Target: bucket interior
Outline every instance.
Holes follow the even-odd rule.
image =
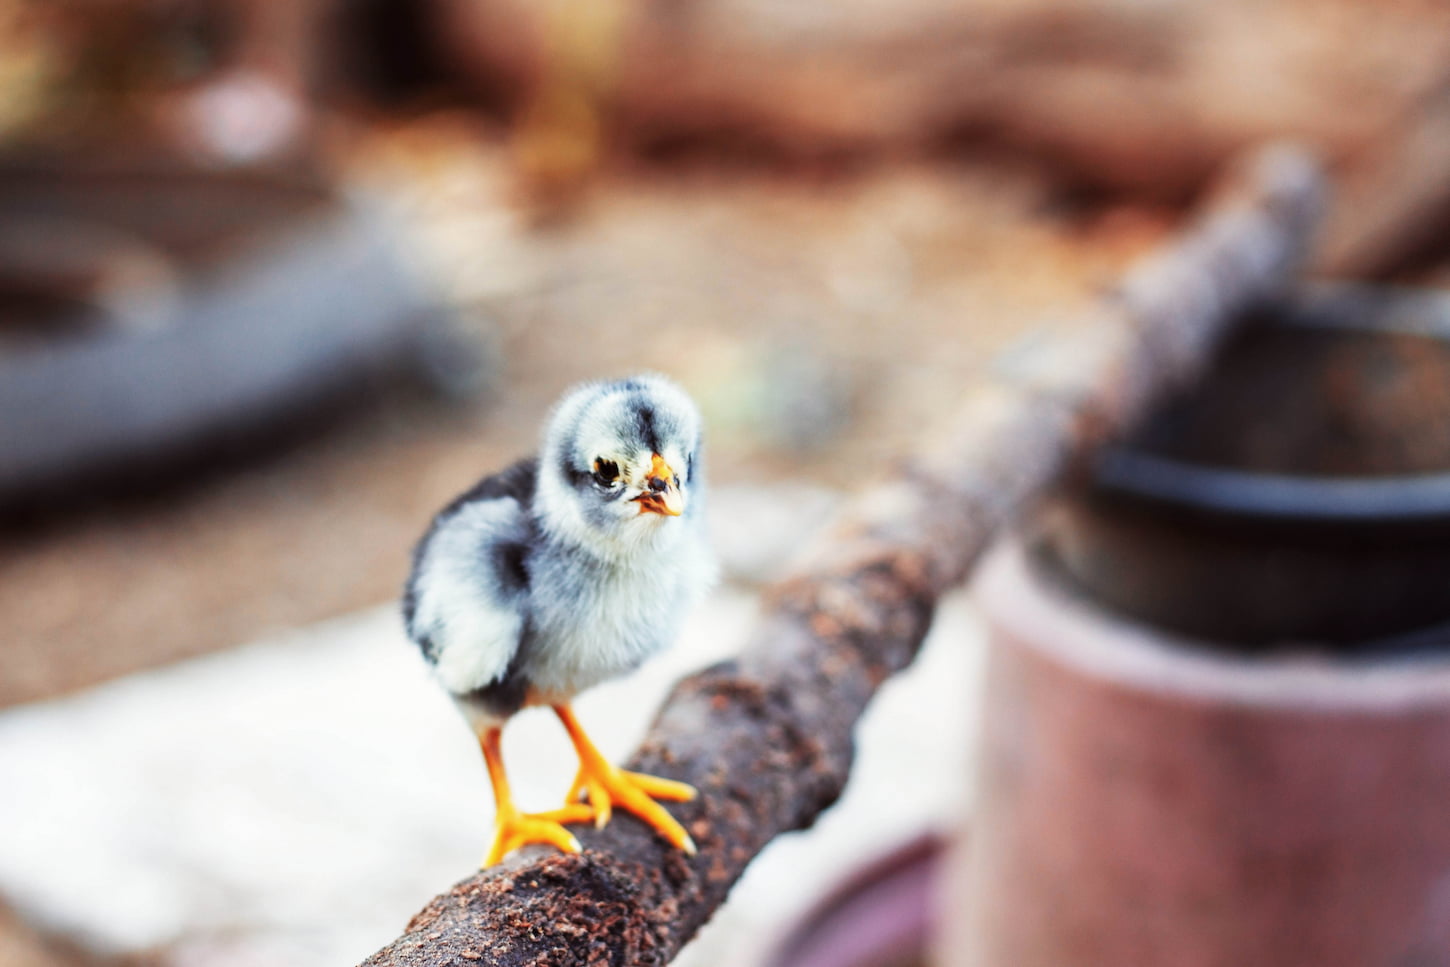
[[[1265,312],[1225,345],[1205,381],[1164,404],[1136,434],[1103,454],[1088,485],[1060,493],[1041,515],[1032,541],[1034,561],[1098,603],[1142,621],[1239,651],[1318,647],[1337,653],[1387,655],[1450,647],[1450,300],[1437,295],[1356,288],[1309,292]]]

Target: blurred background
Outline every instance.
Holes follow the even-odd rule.
[[[547,406],[574,380],[658,369],[682,382],[705,410],[723,584],[669,657],[580,705],[615,754],[629,750],[671,679],[741,646],[760,590],[848,492],[881,473],[946,412],[992,354],[1046,318],[1068,315],[1178,222],[1212,173],[1245,144],[1291,135],[1317,148],[1333,173],[1337,201],[1316,262],[1319,275],[1443,284],[1450,270],[1450,6],[1422,0],[1090,0],[857,0],[814,7],[755,0],[0,0],[0,891],[0,965],[352,963],[393,937],[425,900],[471,870],[487,844],[490,794],[471,739],[404,641],[394,607],[414,541],[436,509],[479,477],[530,451]],[[749,965],[848,869],[965,816],[980,632],[970,606],[952,601],[917,668],[891,687],[863,729],[861,774],[821,828],[773,847],[681,962]],[[546,723],[521,722],[508,738],[525,805],[548,802],[569,782],[568,748]]]

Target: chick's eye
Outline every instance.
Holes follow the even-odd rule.
[[[615,462],[597,458],[593,464],[593,479],[600,487],[609,487],[617,481],[619,474],[619,468]]]

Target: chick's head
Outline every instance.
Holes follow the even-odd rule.
[[[679,537],[691,520],[699,517],[701,492],[698,482],[702,426],[696,406],[680,388],[661,376],[644,376],[615,382],[586,384],[573,390],[559,403],[546,427],[541,451],[539,507],[544,524],[554,533],[606,552],[621,553],[657,547]]]

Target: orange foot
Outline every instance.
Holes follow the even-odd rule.
[[[496,806],[495,833],[491,847],[482,865],[486,867],[494,865],[511,851],[529,843],[548,843],[568,853],[579,853],[581,848],[576,838],[564,828],[563,823],[584,822],[593,817],[592,807],[582,804],[567,805],[561,809],[535,814],[523,814],[514,803],[501,756],[501,728],[493,727],[483,730],[479,737],[482,750],[493,786]]]
[[[509,803],[497,811],[494,840],[482,866],[487,867],[496,864],[506,855],[514,850],[531,843],[548,843],[567,853],[579,853],[581,848],[579,842],[562,824],[588,821],[595,811],[589,806],[580,803],[543,813],[529,814],[521,813]]]
[[[697,797],[697,791],[686,783],[623,770],[608,762],[589,739],[567,705],[556,705],[555,710],[569,734],[580,760],[579,771],[567,797],[564,809],[583,808],[591,812],[597,827],[603,827],[610,819],[615,805],[632,813],[650,826],[665,839],[691,856],[696,854],[696,846],[684,827],[654,800],[689,801]],[[593,810],[577,802],[582,797],[586,797]]]

